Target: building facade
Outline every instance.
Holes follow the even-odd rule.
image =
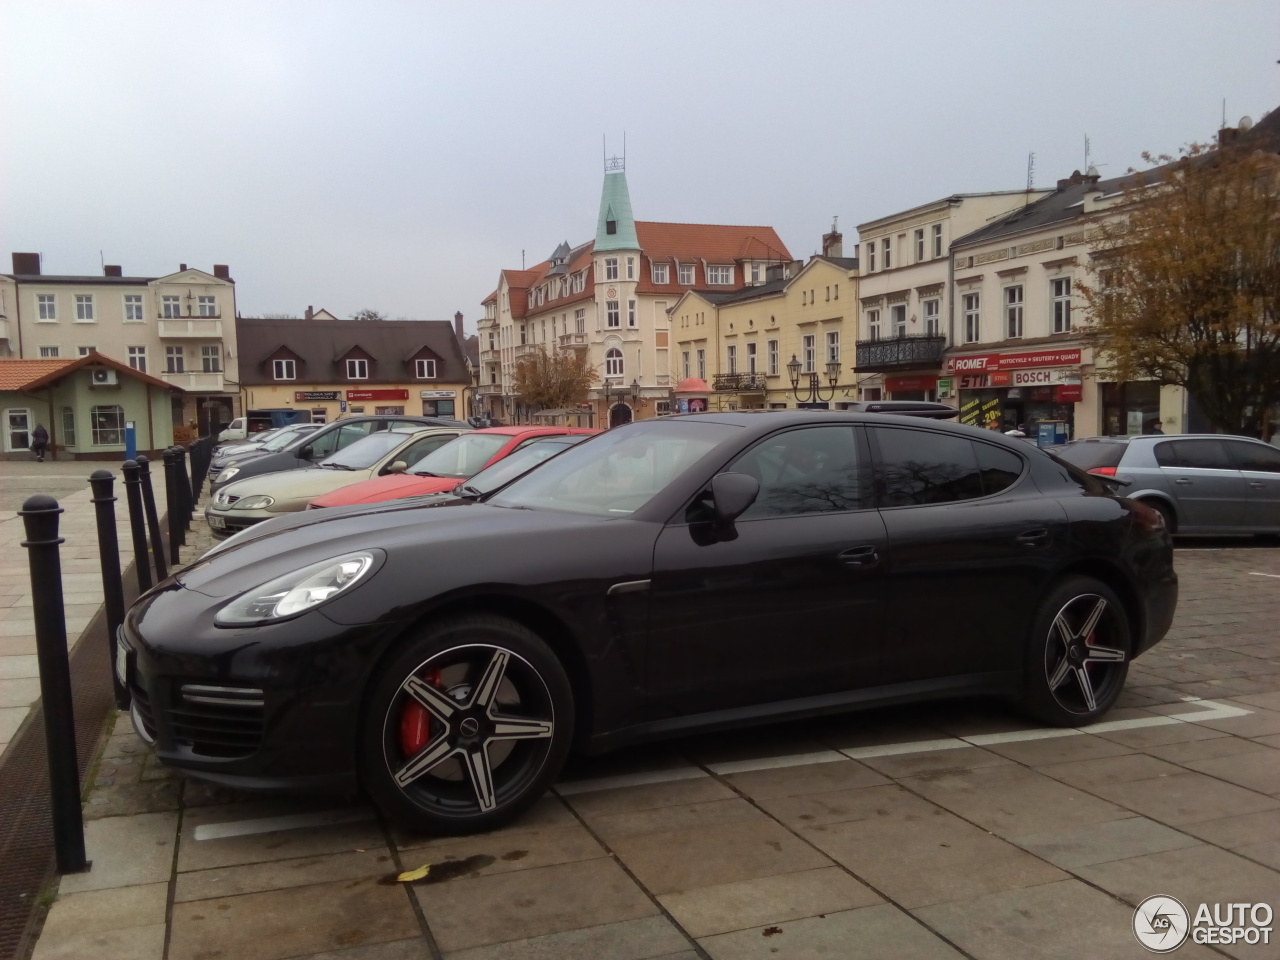
[[[574,246],[564,242],[544,261],[527,270],[502,270],[495,291],[483,301],[485,312],[478,325],[481,369],[477,390],[485,413],[508,422],[528,421],[535,411],[526,408],[513,389],[517,363],[541,350],[571,350],[581,353],[599,378],[587,395],[594,425],[609,426],[668,413],[675,380],[670,309],[687,291],[730,292],[764,284],[769,266],[790,262],[790,255],[772,227],[663,223],[634,220],[623,164],[615,159],[607,165],[594,240]]]
[[[236,406],[239,386],[235,322],[236,311],[235,284],[226,265],[214,265],[212,274],[182,264],[177,272],[163,277],[126,277],[119,266],[106,265],[103,276],[44,275],[39,254],[13,253],[13,273],[0,276],[0,356],[24,359],[75,359],[95,351],[176,388],[172,418],[175,425],[198,429],[202,435],[215,432],[239,412]]]
[[[238,318],[238,341],[241,347],[241,402],[243,410],[281,408],[307,410],[313,421],[327,422],[345,415],[384,413],[463,419],[472,377],[454,325],[446,321],[339,320],[324,310],[310,311],[307,319]]]

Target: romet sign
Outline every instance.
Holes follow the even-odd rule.
[[[1082,354],[1080,348],[1072,349],[1001,354],[997,353],[950,357],[946,361],[946,373],[968,373],[1025,370],[1031,368],[1045,368],[1078,366],[1081,362]],[[1026,381],[1026,384],[1063,381]]]

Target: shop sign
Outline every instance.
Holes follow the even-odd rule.
[[[1081,402],[1083,399],[1082,386],[1078,384],[1074,385],[1060,385],[1055,387],[1055,394],[1054,399],[1059,402]]]
[[[295,402],[318,401],[338,401],[340,398],[340,391],[295,391],[294,396]]]
[[[1001,354],[997,353],[947,357],[945,367],[947,373],[975,374],[1001,370],[1005,371],[1032,368],[1080,365],[1083,353],[1079,348],[1059,350]]]
[[[953,395],[954,383],[953,378],[941,378],[937,380],[938,397],[943,398],[948,398]]]
[[[1036,386],[1066,384],[1079,384],[1081,380],[1079,370],[1075,368],[1049,368],[1045,369],[1016,370],[1011,371],[1011,386]]]
[[[408,389],[354,390],[349,390],[345,391],[347,401],[361,401],[408,400]]]
[[[420,393],[420,399],[448,399],[455,398],[457,391],[449,390],[422,390]]]
[[[936,375],[920,375],[918,376],[887,376],[884,381],[884,389],[890,392],[921,391],[931,390],[940,384]]]

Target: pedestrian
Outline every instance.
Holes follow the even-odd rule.
[[[31,451],[36,454],[37,462],[43,462],[45,450],[47,449],[49,441],[49,435],[47,430],[42,424],[38,424],[32,432],[31,441]]]
[[[1151,428],[1151,434],[1158,434],[1162,435],[1163,431],[1161,421],[1157,420],[1152,423]]]

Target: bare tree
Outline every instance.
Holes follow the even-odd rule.
[[[300,319],[297,314],[273,312],[266,312],[261,315],[265,319],[291,320]]]
[[[514,388],[524,404],[536,409],[558,409],[576,405],[585,401],[588,388],[599,379],[599,375],[587,362],[586,357],[575,352],[562,352],[550,353],[541,345],[536,355],[522,359],[516,366],[514,376]]]
[[[350,319],[356,321],[380,321],[389,319],[387,315],[371,308],[364,308],[353,314]]]

